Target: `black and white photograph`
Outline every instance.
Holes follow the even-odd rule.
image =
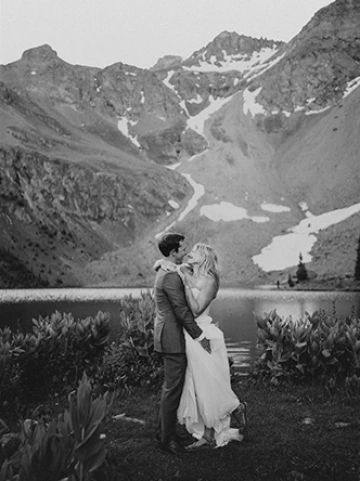
[[[360,481],[360,0],[128,0],[0,0],[0,481]]]

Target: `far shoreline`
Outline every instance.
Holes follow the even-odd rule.
[[[17,298],[16,294],[20,294],[20,292],[27,293],[32,297],[31,293],[37,293],[36,298],[41,299],[41,292],[47,292],[50,296],[48,300],[59,300],[57,293],[62,299],[71,298],[70,292],[66,295],[66,291],[75,291],[87,290],[97,292],[109,290],[114,292],[108,293],[107,298],[118,297],[115,290],[129,291],[129,295],[134,295],[137,290],[137,295],[140,297],[142,293],[151,292],[153,286],[135,283],[131,285],[126,284],[122,285],[104,284],[100,285],[78,286],[44,287],[32,288],[34,287],[0,288],[0,302],[8,302],[9,298]],[[222,282],[219,290],[226,289],[237,289],[242,290],[255,291],[290,292],[344,292],[355,293],[360,292],[360,282],[349,282],[339,285],[339,281],[330,280],[332,281],[320,281],[316,282],[312,281],[298,283],[291,287],[286,284],[280,284],[279,286],[275,283],[251,285],[249,284],[237,284],[233,282]],[[22,300],[26,300],[26,295]]]

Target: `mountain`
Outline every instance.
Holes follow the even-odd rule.
[[[360,40],[357,33],[360,27],[360,3],[350,0],[337,0],[316,13],[293,40],[287,43],[265,39],[256,39],[226,31],[186,59],[170,55],[162,57],[149,71],[119,62],[102,69],[67,64],[47,45],[26,51],[19,61],[0,67],[0,150],[1,168],[0,242],[0,278],[3,286],[44,285],[152,285],[152,264],[158,256],[155,237],[170,226],[186,235],[189,243],[203,241],[216,246],[221,258],[224,283],[236,285],[274,284],[279,278],[283,283],[296,267],[264,271],[252,259],[277,236],[282,236],[311,213],[315,216],[359,203]],[[359,226],[359,212],[340,222],[317,232],[309,268],[319,285],[348,285],[354,272]],[[186,209],[190,198],[192,209]]]
[[[21,61],[2,68],[0,90],[0,123],[1,195],[0,240],[3,251],[14,257],[43,284],[58,285],[83,285],[76,272],[107,251],[131,244],[164,212],[173,210],[168,201],[183,202],[190,193],[190,188],[180,174],[168,171],[140,155],[139,150],[118,128],[119,118],[110,104],[111,97],[103,99],[95,96],[97,69],[72,66],[60,60],[50,47],[45,46],[25,53]],[[12,271],[6,256],[2,256],[3,272]],[[120,64],[116,70],[117,74],[124,69]],[[159,80],[154,87],[162,88]],[[16,276],[10,285],[16,285]]]

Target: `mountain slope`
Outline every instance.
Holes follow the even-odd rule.
[[[81,272],[89,261],[100,256],[104,252],[132,242],[153,222],[166,211],[173,211],[169,201],[182,202],[190,190],[185,180],[178,173],[169,171],[145,160],[137,152],[133,155],[131,143],[119,132],[113,131],[103,122],[104,133],[100,136],[98,130],[94,136],[87,128],[83,129],[55,109],[45,101],[35,101],[27,95],[23,96],[0,84],[0,116],[1,120],[0,175],[0,241],[2,248],[2,259],[7,252],[9,257],[17,258],[21,264],[38,278],[40,285],[82,285]],[[15,271],[21,271],[17,265]]]
[[[152,285],[152,265],[158,254],[156,240],[159,234],[169,228],[184,232],[190,244],[201,241],[213,244],[220,253],[224,283],[250,285],[284,282],[297,266],[267,272],[259,267],[253,260],[277,236],[283,236],[310,214],[317,215],[359,203],[359,163],[360,61],[359,56],[360,4],[351,0],[337,0],[316,14],[294,39],[287,44],[266,39],[255,39],[232,32],[223,32],[187,59],[171,56],[162,57],[149,71],[120,63],[101,69],[68,65],[48,45],[27,51],[19,62],[0,67],[0,106],[1,184],[0,241],[11,259],[18,259],[24,267],[18,278],[30,271],[39,282],[57,285]],[[359,213],[340,223],[317,232],[309,268],[321,283],[330,278],[348,282],[353,273],[358,236]]]

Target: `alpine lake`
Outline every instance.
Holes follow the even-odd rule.
[[[213,319],[224,333],[228,351],[234,362],[235,370],[240,374],[247,374],[251,369],[258,354],[257,345],[257,330],[255,314],[262,315],[274,310],[283,318],[291,316],[293,320],[301,320],[306,318],[307,312],[311,315],[321,308],[329,315],[336,314],[337,319],[353,314],[360,318],[360,291],[309,291],[257,288],[258,289],[222,288],[213,302],[210,313]],[[14,332],[19,328],[25,331],[31,331],[32,319],[49,316],[56,311],[63,313],[71,313],[77,319],[95,315],[100,311],[110,313],[111,337],[114,338],[119,330],[120,300],[126,296],[138,297],[150,288],[79,288],[47,289],[18,289],[0,290],[0,327],[9,326]]]

